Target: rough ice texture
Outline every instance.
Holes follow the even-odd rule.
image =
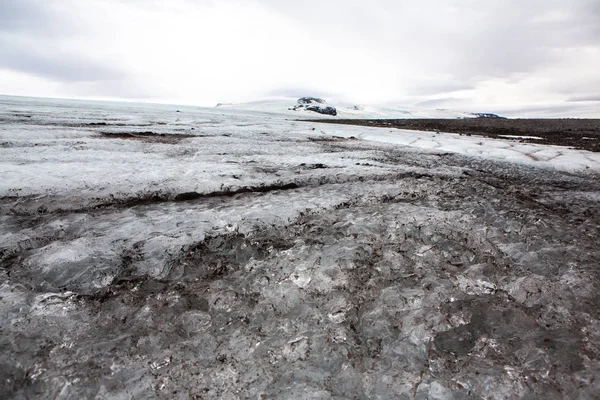
[[[516,143],[522,155],[535,148],[536,154],[569,154],[569,159],[537,157],[536,161],[515,157],[501,140],[473,139],[439,134],[330,126],[288,121],[273,114],[223,108],[208,110],[180,107],[41,101],[2,98],[0,104],[0,213],[0,398],[163,398],[419,399],[514,398],[596,398],[600,392],[600,333],[599,266],[600,188],[597,159],[590,153]],[[402,143],[407,135],[412,147],[349,138],[353,136]]]

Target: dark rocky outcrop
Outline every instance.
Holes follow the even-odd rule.
[[[326,101],[322,99],[313,97],[303,97],[297,100],[296,105],[289,109],[294,111],[303,110],[310,111],[325,115],[337,116],[337,111],[335,107],[328,105],[326,105]]]
[[[504,117],[491,113],[470,113],[473,115],[477,118],[482,118],[501,119],[506,119],[506,117]]]
[[[313,105],[306,107],[306,110],[311,111],[313,111],[321,114],[335,116],[337,115],[337,111],[335,107],[329,106],[324,106]]]
[[[302,97],[296,101],[299,104],[313,104],[315,103],[324,104],[327,102],[324,100],[319,98],[313,97]]]

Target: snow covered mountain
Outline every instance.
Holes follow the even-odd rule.
[[[348,119],[383,119],[406,118],[474,118],[479,116],[473,113],[441,109],[430,109],[387,105],[383,106],[340,103],[330,104],[323,99],[312,98],[318,100],[308,104],[300,101],[304,98],[296,99],[288,99],[274,100],[235,104],[218,104],[217,108],[241,111],[260,112],[260,113],[284,115],[292,118],[305,119],[331,118]],[[335,109],[335,116],[328,112],[320,112],[308,109],[312,106],[324,108],[331,107]]]

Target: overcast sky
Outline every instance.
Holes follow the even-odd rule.
[[[513,108],[562,110],[565,115],[586,114],[600,117],[600,0],[288,0],[0,0],[0,93],[35,96],[140,100],[211,106],[218,102],[241,102],[276,97],[311,95],[366,104],[392,103],[434,108],[450,108],[495,112]]]

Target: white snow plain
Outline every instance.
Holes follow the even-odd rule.
[[[295,164],[327,162],[352,174],[353,160],[333,155],[314,154],[309,138],[355,138],[374,146],[378,143],[408,147],[415,151],[430,154],[449,152],[470,156],[572,172],[600,172],[600,154],[576,149],[454,134],[322,124],[294,121],[293,118],[324,118],[316,113],[289,111],[287,102],[264,102],[208,108],[183,107],[137,104],[81,103],[70,101],[38,102],[7,97],[0,104],[0,117],[5,120],[0,129],[0,167],[3,176],[0,182],[0,196],[57,194],[77,192],[81,196],[104,196],[135,192],[135,188],[151,190],[211,192],[222,186],[239,186],[283,179],[270,173],[265,174],[248,167],[248,163],[264,163],[274,168]],[[368,108],[342,111],[340,117],[369,118],[374,116],[397,117],[463,117],[467,114],[444,111],[431,112]],[[175,149],[167,144],[128,140],[108,140],[98,133],[121,133],[124,129],[129,133],[150,131],[167,135],[186,135]],[[290,138],[299,138],[294,148],[281,143]],[[22,122],[19,115],[36,114]],[[101,119],[107,125],[89,126]],[[65,123],[70,129],[63,129]]]

